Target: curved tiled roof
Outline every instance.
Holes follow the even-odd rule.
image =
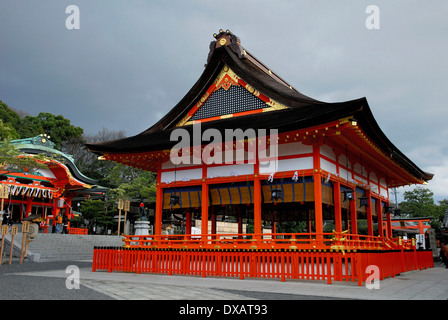
[[[275,128],[280,133],[320,125],[343,118],[352,117],[356,119],[359,125],[374,143],[386,154],[416,177],[425,181],[430,180],[433,175],[425,172],[420,169],[397,148],[385,135],[374,118],[367,101],[365,97],[353,100],[333,103],[320,101],[307,96],[295,89],[279,76],[267,67],[241,46],[240,39],[228,31],[221,31],[213,36],[217,39],[210,44],[210,50],[205,68],[201,76],[188,92],[162,119],[140,134],[123,139],[94,144],[86,144],[89,150],[98,154],[127,153],[146,152],[171,149],[177,142],[170,140],[171,132],[177,128],[193,109],[214,83],[224,68],[228,68],[247,85],[266,97],[279,104],[283,107],[269,112],[248,113],[237,117],[222,117],[214,120],[202,123],[202,131],[211,128],[216,129],[223,133],[225,129],[233,128],[248,129],[266,129]],[[183,125],[185,129],[192,133],[192,125]]]
[[[54,148],[55,145],[49,139],[46,135],[41,135],[36,137],[23,139],[13,140],[11,141],[11,145],[14,145],[16,149],[27,154],[54,154],[60,156],[63,160],[63,165],[67,167],[74,178],[78,180],[83,183],[91,185],[96,185],[98,181],[90,178],[81,173],[75,164],[72,156],[64,153]]]

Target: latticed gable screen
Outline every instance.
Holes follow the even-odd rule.
[[[190,120],[199,120],[225,115],[260,109],[270,107],[259,98],[252,94],[242,87],[233,85],[227,91],[222,87],[213,93],[199,110],[194,114]]]

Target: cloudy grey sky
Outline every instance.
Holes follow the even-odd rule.
[[[104,127],[110,130],[124,130],[128,136],[142,132],[168,112],[188,91],[203,71],[213,34],[220,29],[229,29],[240,38],[243,46],[301,92],[319,100],[334,102],[366,97],[379,125],[393,143],[422,169],[436,174],[428,186],[435,194],[435,200],[448,199],[448,110],[446,104],[448,60],[448,0],[386,0],[339,0],[290,1],[286,0],[169,1],[53,0],[0,0],[0,98],[11,107],[36,116],[40,111],[61,114],[77,126],[84,128],[86,134],[95,134]],[[80,12],[80,29],[66,29],[67,10],[68,5],[77,5]],[[368,29],[366,7],[373,4],[379,8],[379,29]],[[400,196],[407,189],[399,188]]]

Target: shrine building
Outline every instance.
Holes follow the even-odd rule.
[[[154,228],[154,234],[135,247],[157,250],[208,250],[207,256],[212,260],[227,250],[251,250],[251,254],[261,252],[318,250],[322,252],[339,252],[345,254],[351,250],[396,250],[402,243],[392,239],[389,193],[390,188],[427,183],[433,175],[422,170],[397,148],[381,130],[372,113],[366,98],[340,102],[323,102],[304,95],[265,65],[241,45],[240,39],[229,31],[220,30],[211,44],[203,73],[187,94],[160,120],[140,134],[119,140],[87,145],[90,151],[98,154],[103,159],[154,172],[157,176],[157,189]],[[183,215],[185,222],[184,237],[162,235],[162,221],[172,213]],[[230,217],[238,223],[238,234],[216,234],[216,222]],[[302,223],[300,232],[278,233],[276,226],[286,222]],[[195,217],[200,220],[201,235],[191,236],[192,221]],[[242,220],[253,222],[253,231],[243,233]],[[367,224],[366,234],[360,234],[360,221]],[[330,231],[324,232],[325,224],[332,227]]]
[[[72,203],[73,199],[77,198],[82,200],[91,196],[101,196],[108,190],[97,185],[97,181],[83,175],[75,165],[73,157],[54,148],[55,144],[51,142],[48,136],[43,134],[36,137],[16,140],[10,142],[20,153],[19,157],[33,157],[39,154],[47,154],[52,156],[45,160],[35,159],[43,164],[43,168],[34,169],[28,168],[18,169],[10,169],[7,164],[0,171],[0,187],[5,191],[2,206],[3,216],[10,215],[15,224],[23,220],[28,220],[39,223],[45,233],[55,224],[57,215],[66,215],[70,220],[73,216]],[[69,228],[69,233],[85,233],[88,229]]]

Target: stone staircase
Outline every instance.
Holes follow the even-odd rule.
[[[58,234],[47,234],[39,233],[37,237],[28,245],[28,259],[32,261],[60,261],[83,260],[92,260],[93,256],[93,250],[95,246],[107,246],[120,247],[124,245],[122,238],[116,235],[112,236],[100,235],[80,235]],[[14,239],[14,249],[13,258],[20,257],[21,244],[22,240],[22,233],[18,233]],[[5,237],[4,259],[9,256],[10,249],[11,235]]]

